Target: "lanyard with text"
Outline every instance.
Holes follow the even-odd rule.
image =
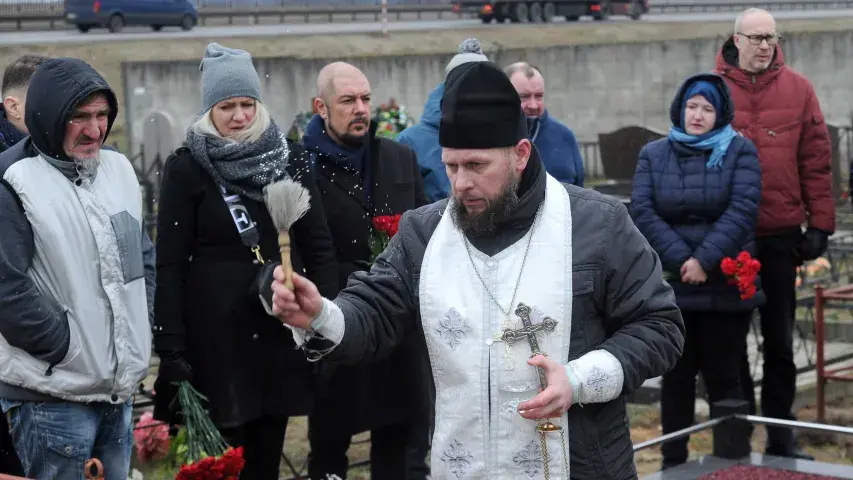
[[[254,253],[257,263],[261,264],[265,263],[260,253],[259,241],[260,237],[255,223],[251,218],[239,195],[229,195],[223,187],[220,187],[221,192],[242,242]]]

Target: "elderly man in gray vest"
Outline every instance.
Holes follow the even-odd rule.
[[[13,440],[27,477],[45,480],[82,478],[85,461],[94,457],[102,461],[106,479],[127,478],[132,444],[132,395],[147,372],[151,348],[151,317],[154,281],[153,247],[142,226],[142,198],[135,173],[126,156],[102,147],[117,115],[116,95],[102,77],[83,60],[58,58],[45,61],[31,78],[26,102],[25,123],[31,135],[0,155],[0,371],[0,405],[9,422]]]

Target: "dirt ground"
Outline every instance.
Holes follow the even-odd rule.
[[[486,54],[504,49],[537,48],[572,45],[645,42],[728,36],[733,26],[729,22],[687,23],[616,22],[566,26],[562,23],[529,27],[496,28],[485,26],[463,30],[415,31],[393,32],[387,41],[378,34],[329,34],[228,38],[197,38],[158,40],[156,35],[145,41],[122,41],[120,34],[111,42],[86,43],[86,37],[81,34],[79,42],[69,41],[58,44],[15,46],[0,46],[0,65],[5,65],[24,53],[37,53],[52,56],[71,56],[86,60],[103,74],[119,95],[119,105],[124,105],[122,88],[121,65],[123,61],[177,60],[200,59],[207,43],[216,41],[231,47],[245,49],[258,58],[269,57],[352,59],[366,56],[389,55],[411,55],[455,52],[458,44],[464,37],[475,36],[480,39]],[[839,18],[812,20],[787,20],[779,22],[779,31],[787,34],[808,31],[823,31],[846,30],[853,28],[853,19]],[[123,125],[123,116],[119,114],[117,126]]]
[[[836,464],[853,465],[853,438],[840,436],[804,432],[799,434],[801,445],[819,461]],[[659,405],[643,405],[629,404],[632,440],[635,444],[661,436],[659,413]],[[288,427],[285,453],[297,469],[303,465],[309,449],[307,442],[307,423],[303,416],[291,420]],[[827,423],[853,427],[853,397],[831,402],[827,409]],[[635,460],[640,478],[658,470],[661,462],[659,447],[653,447],[636,453]],[[692,436],[689,445],[692,460],[712,452],[712,438],[710,430]],[[362,434],[355,437],[349,452],[350,463],[369,459],[369,434]],[[763,427],[757,427],[752,441],[754,452],[763,453],[765,435]],[[370,480],[369,467],[361,467],[352,470],[349,475],[349,480]],[[814,408],[810,407],[798,411],[798,419],[804,421],[815,421],[816,413]],[[163,474],[153,476],[151,467],[136,466],[145,474],[145,479],[166,478]],[[290,469],[283,462],[281,473],[282,478],[288,478],[292,476]],[[708,419],[697,416],[697,423]]]
[[[798,433],[801,445],[819,461],[836,464],[853,465],[853,438],[849,437],[816,434],[809,432]],[[630,409],[632,441],[636,444],[662,435],[658,406],[631,405]],[[826,423],[853,427],[853,399],[848,398],[829,404],[826,413]],[[660,448],[654,447],[636,453],[635,460],[640,477],[658,471],[661,463]],[[691,436],[689,447],[692,460],[711,453],[712,449],[712,439],[711,430]],[[755,430],[752,441],[753,451],[757,453],[763,453],[766,435],[764,428],[759,426]],[[800,421],[816,421],[816,411],[812,406],[799,411],[797,416]],[[708,419],[697,416],[697,423]]]

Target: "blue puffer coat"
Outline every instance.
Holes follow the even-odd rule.
[[[397,138],[398,142],[408,146],[415,152],[423,179],[425,194],[430,202],[434,202],[448,197],[451,189],[449,180],[441,157],[442,150],[438,140],[441,114],[441,99],[443,95],[445,84],[442,82],[430,93],[421,117],[419,123],[403,130]]]
[[[758,291],[751,299],[741,300],[737,287],[728,284],[719,266],[724,257],[736,257],[743,249],[756,256],[755,236],[761,193],[761,172],[754,143],[741,136],[732,139],[720,168],[707,169],[706,164],[711,151],[699,151],[665,138],[650,142],[641,150],[633,182],[632,205],[634,222],[658,254],[675,292],[678,306],[684,311],[746,312],[764,303],[764,296],[760,286],[760,278],[756,280]],[[689,78],[678,91],[670,110],[671,121],[677,126],[682,126],[684,95],[692,82],[706,80],[718,85],[723,99],[723,125],[731,123],[734,111],[730,93],[721,77],[713,74],[701,74]],[[707,282],[699,285],[684,284],[680,280],[680,267],[691,257],[696,258],[708,276]]]

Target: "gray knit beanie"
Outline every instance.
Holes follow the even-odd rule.
[[[238,97],[248,97],[258,100],[260,99],[260,80],[252,62],[251,55],[246,51],[224,47],[214,42],[206,46],[205,55],[200,64],[200,70],[202,74],[202,112],[207,112],[216,104],[229,98]]]
[[[458,54],[453,57],[447,65],[445,69],[446,74],[458,66],[466,63],[473,62],[490,61],[483,53],[481,43],[478,39],[472,37],[464,40],[458,47]]]

